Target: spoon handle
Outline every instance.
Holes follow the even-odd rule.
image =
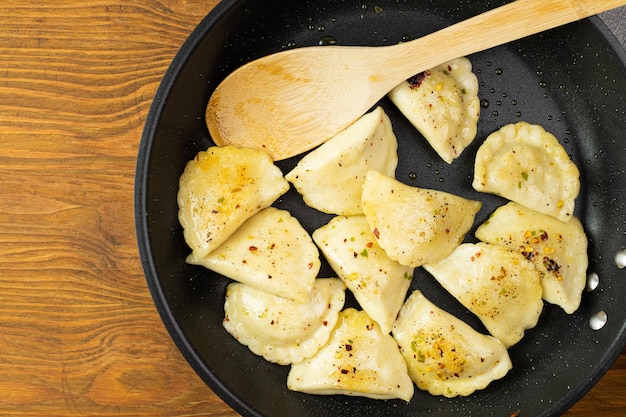
[[[415,40],[390,47],[398,49],[388,55],[393,61],[388,67],[397,69],[396,74],[401,73],[398,79],[403,79],[452,59],[478,52],[600,13],[626,4],[626,0],[517,0]]]

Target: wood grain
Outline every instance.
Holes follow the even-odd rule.
[[[143,125],[158,84],[179,47],[218,0],[75,0],[4,0],[0,9],[0,416],[237,416],[193,372],[173,344],[159,318],[146,285],[136,247],[133,212],[133,184],[136,155]],[[622,355],[606,375],[566,416],[626,416],[626,355]]]

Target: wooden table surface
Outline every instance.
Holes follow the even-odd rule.
[[[3,0],[0,9],[0,416],[237,416],[195,374],[173,344],[155,309],[143,275],[136,243],[133,212],[133,187],[135,164],[142,128],[160,80],[181,44],[218,0]],[[626,416],[626,357],[624,353],[595,387],[566,416]]]

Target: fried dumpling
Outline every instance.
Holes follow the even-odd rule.
[[[369,171],[363,187],[362,200],[364,214],[379,244],[391,258],[404,265],[415,267],[446,257],[460,243],[473,224],[474,219],[481,206],[481,202],[472,200],[441,191],[412,187],[375,171]]]
[[[522,122],[507,125],[488,136],[476,154],[473,187],[478,191],[496,194],[536,211],[553,216],[567,222],[574,214],[575,201],[580,189],[579,171],[557,139],[540,126]]]
[[[179,210],[178,215],[179,221],[183,228],[185,240],[192,250],[195,258],[202,258],[226,240],[245,221],[260,210],[271,205],[275,200],[289,189],[289,184],[283,177],[282,173],[267,154],[260,151],[228,146],[224,147],[211,147],[204,151],[198,153],[194,159],[188,162],[179,180],[179,189],[177,197]]]
[[[297,166],[284,177],[293,184],[307,205],[325,213],[343,215],[352,215],[361,214],[361,188],[368,170],[375,169],[393,177],[398,162],[397,141],[390,120],[381,107],[363,116],[346,129],[301,159]]]
[[[224,328],[234,337],[253,352],[269,361],[283,365],[299,362],[315,354],[320,347],[326,344],[335,325],[345,300],[345,286],[341,280],[334,278],[321,278],[316,280],[307,302],[302,303],[280,297],[241,283],[232,283],[228,285],[224,307],[225,311]]]
[[[512,367],[507,350],[499,340],[491,336],[481,334],[464,322],[433,304],[418,291],[414,291],[409,297],[400,312],[392,333],[407,364],[409,374],[417,387],[434,395],[442,395],[447,397],[466,396],[477,390],[484,389],[490,383],[505,376]]]
[[[290,390],[322,395],[329,394],[339,394],[351,396],[360,396],[378,399],[402,399],[408,402],[413,396],[414,386],[407,372],[407,367],[395,341],[389,334],[382,332],[378,324],[363,311],[348,308],[340,313],[338,321],[327,344],[318,351],[314,356],[292,366],[287,378],[287,385]]]
[[[377,322],[385,333],[389,333],[406,296],[412,277],[414,268],[402,265],[391,259],[378,244],[364,216],[339,216],[334,218],[326,225],[316,230],[313,234],[313,239],[337,275],[343,280],[354,295],[356,299],[369,316]]]
[[[418,130],[445,162],[452,163],[475,138],[477,131],[477,125],[480,113],[480,104],[478,96],[478,81],[476,76],[472,71],[472,65],[468,58],[461,57],[440,65],[413,77],[394,88],[389,94],[391,100],[405,116]]]
[[[492,336],[498,338],[507,348],[522,340],[525,330],[534,327],[537,323],[543,307],[542,290],[538,273],[531,262],[527,261],[521,254],[499,245],[493,245],[482,243],[466,243],[459,246],[446,258],[423,266],[444,288],[480,319]]]
[[[586,283],[586,272],[588,265],[587,245],[588,241],[581,222],[575,217],[566,222],[560,221],[554,217],[536,212],[514,202],[510,202],[496,210],[486,222],[479,226],[475,233],[476,237],[483,241],[495,244],[505,245],[511,249],[519,252],[527,259],[533,262],[540,275],[544,298],[547,302],[561,306],[569,315],[578,309]]]
[[[321,265],[318,250],[310,236],[303,228],[296,218],[287,211],[273,207],[269,207],[252,216],[221,245],[203,258],[195,258],[193,253],[187,258],[187,262],[204,266],[229,278],[255,287],[275,295],[306,303]]]

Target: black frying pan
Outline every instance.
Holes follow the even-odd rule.
[[[524,121],[540,124],[559,138],[581,171],[582,187],[575,214],[583,221],[589,238],[590,271],[600,276],[598,288],[584,294],[580,310],[568,316],[558,307],[546,305],[538,326],[509,351],[515,368],[504,378],[466,398],[444,399],[417,390],[411,403],[340,396],[314,396],[287,391],[286,379],[289,368],[271,364],[249,352],[222,329],[224,293],[228,280],[200,267],[184,264],[188,253],[177,218],[176,196],[179,176],[188,160],[212,144],[204,120],[205,105],[213,89],[230,71],[252,59],[287,48],[333,42],[343,45],[387,45],[418,37],[502,4],[506,1],[397,0],[357,1],[318,0],[300,1],[274,0],[230,0],[221,2],[198,26],[176,56],[160,87],[147,120],[139,152],[136,179],[136,218],[139,246],[146,277],[156,305],[172,337],[193,368],[210,387],[238,412],[247,416],[293,416],[304,417],[347,416],[498,416],[507,417],[519,410],[522,417],[560,415],[586,393],[606,371],[625,345],[626,271],[618,269],[613,258],[626,243],[626,54],[597,17],[470,56],[478,77],[483,108],[476,140],[451,166],[443,162],[416,131],[385,98],[381,103],[391,118],[399,141],[400,162],[396,178],[411,185],[444,190],[484,202],[475,224],[481,223],[504,200],[472,191],[473,159],[480,142],[490,133],[506,123]],[[420,288],[431,300],[483,331],[480,323],[447,294],[421,268],[416,272],[412,288]],[[306,207],[293,189],[275,205],[292,211],[310,232],[330,218]],[[609,319],[601,330],[591,330],[589,319],[602,310]],[[298,162],[295,158],[278,163],[285,173]],[[332,274],[326,265],[320,275]]]

